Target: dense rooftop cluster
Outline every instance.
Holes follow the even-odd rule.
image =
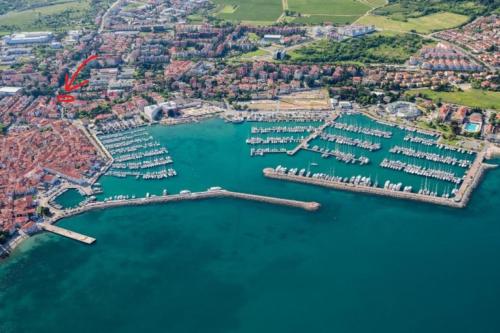
[[[479,59],[484,62],[496,67],[500,66],[500,55],[499,51],[500,43],[500,18],[497,14],[485,17],[481,17],[459,29],[454,29],[441,32],[437,34],[441,39],[457,43],[477,54]]]
[[[28,114],[21,114],[19,118],[25,120],[16,125],[10,127],[8,135],[0,137],[0,204],[0,230],[6,230],[12,232],[17,228],[21,227],[31,219],[36,219],[37,215],[33,208],[32,196],[39,190],[44,190],[50,187],[60,178],[65,178],[74,182],[83,183],[100,168],[101,162],[94,147],[80,130],[65,120],[48,119]]]

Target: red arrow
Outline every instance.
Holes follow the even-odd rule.
[[[88,63],[98,58],[98,56],[96,55],[92,55],[86,59],[79,65],[77,69],[69,79],[68,73],[67,75],[66,73],[65,79],[64,90],[65,88],[66,92],[71,92],[80,88],[88,84],[90,82],[87,80],[85,80],[75,85],[74,84],[74,83],[80,72]]]

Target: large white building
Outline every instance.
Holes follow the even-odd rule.
[[[178,108],[177,104],[175,102],[171,101],[170,102],[166,102],[158,104],[152,105],[151,105],[144,107],[144,113],[147,119],[151,122],[159,121],[165,113],[167,115],[169,110],[177,110]]]
[[[11,96],[12,96],[18,93],[18,92],[23,89],[20,87],[11,87],[8,86],[4,87],[0,87],[0,97]]]
[[[395,102],[387,105],[386,110],[389,113],[399,118],[412,119],[416,118],[421,115],[421,112],[415,104],[413,103],[402,101],[397,101]]]
[[[350,25],[348,26],[344,26],[337,29],[338,34],[342,36],[349,37],[356,37],[371,33],[375,31],[375,26],[371,25],[370,26],[358,25]]]
[[[18,33],[10,35],[5,37],[4,40],[7,45],[12,45],[33,44],[39,44],[48,43],[52,40],[53,36],[53,32],[24,32],[22,33]]]

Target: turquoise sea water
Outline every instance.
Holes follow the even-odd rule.
[[[291,184],[263,178],[262,167],[281,164],[291,167],[307,167],[308,162],[318,162],[318,169],[346,176],[377,173],[381,182],[388,178],[419,186],[420,178],[366,166],[343,165],[333,160],[322,160],[319,154],[303,152],[292,158],[278,155],[250,158],[245,143],[251,124],[227,125],[217,119],[198,124],[151,128],[151,133],[169,148],[178,177],[158,182],[104,177],[99,180],[105,192],[101,197],[116,194],[135,194],[142,197],[146,192],[159,194],[166,187],[172,194],[182,189],[203,190],[210,186],[222,186],[228,189],[321,202],[321,210],[313,213],[295,209],[226,199],[94,211],[61,221],[59,225],[98,238],[95,245],[87,246],[50,234],[42,234],[30,239],[8,260],[0,264],[0,332],[234,332],[498,332],[500,328],[498,309],[500,305],[500,224],[498,220],[500,169],[490,170],[464,210],[329,190],[298,184]],[[384,153],[376,152],[371,157],[377,161]]]

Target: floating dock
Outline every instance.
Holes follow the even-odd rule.
[[[53,233],[59,235],[78,241],[89,245],[92,244],[96,241],[95,238],[90,237],[79,233],[75,232],[53,225],[46,223],[40,223],[39,225],[42,229]]]

